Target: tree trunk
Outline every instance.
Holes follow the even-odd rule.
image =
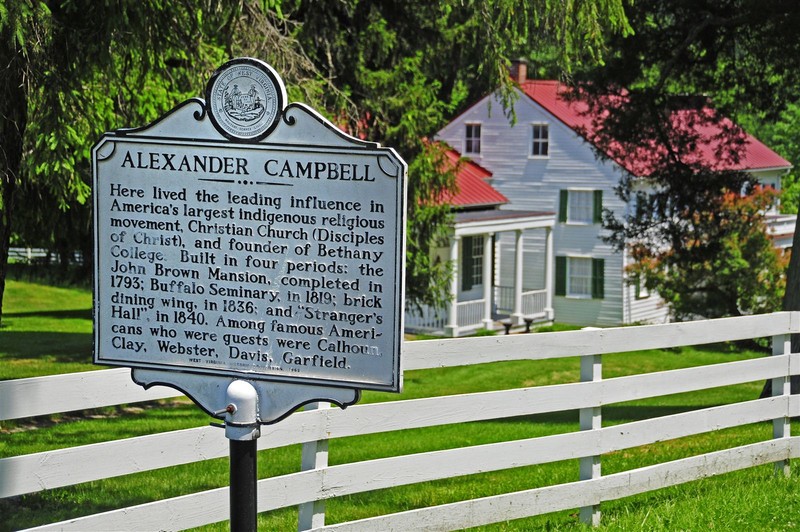
[[[2,33],[3,42],[0,46],[0,64],[5,66],[0,74],[0,199],[1,203],[0,208],[0,323],[2,323],[3,303],[8,267],[8,260],[16,192],[20,177],[24,133],[27,122],[27,105],[23,58],[9,44],[12,38]]]
[[[787,271],[786,288],[782,307],[784,311],[800,311],[800,229],[800,212],[798,216],[792,242],[792,252],[790,258],[790,262]],[[800,376],[791,376],[791,393],[796,394],[800,393]],[[794,353],[800,352],[800,335],[794,334],[791,339],[791,352]],[[762,398],[772,396],[772,380],[767,380],[763,388],[760,397]]]
[[[8,266],[8,261],[11,233],[11,215],[13,211],[13,206],[16,184],[13,177],[10,178],[4,174],[2,185],[2,211],[0,211],[0,325],[2,324],[3,310],[3,304]]]

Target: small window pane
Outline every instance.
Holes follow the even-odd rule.
[[[590,258],[577,258],[569,257],[568,262],[567,291],[567,296],[591,297],[592,262]]]
[[[568,222],[581,223],[593,223],[593,191],[580,191],[570,190],[568,197]]]
[[[466,124],[465,141],[465,153],[470,154],[479,154],[481,150],[481,128],[480,124]]]
[[[472,259],[473,263],[472,274],[472,285],[482,285],[483,281],[483,255],[484,237],[474,237],[472,240]]]
[[[635,287],[636,289],[635,295],[636,299],[642,299],[649,298],[651,294],[646,285],[646,278],[640,276],[636,281]]]
[[[537,157],[544,157],[548,156],[549,150],[549,128],[547,124],[534,124],[532,127],[532,134],[531,155]]]

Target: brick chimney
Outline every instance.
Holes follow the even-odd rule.
[[[527,81],[527,61],[521,58],[519,59],[512,60],[510,68],[510,76],[516,83],[521,84]]]

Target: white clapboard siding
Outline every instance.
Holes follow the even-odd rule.
[[[657,373],[607,379],[602,381],[568,384],[353,406],[347,409],[315,410],[296,413],[280,423],[264,427],[258,442],[259,450],[326,439],[442,425],[579,409],[773,378],[786,373],[790,359],[800,368],[800,353]],[[0,459],[0,498],[90,481],[226,456],[229,448],[222,431],[212,427],[202,427]],[[782,414],[768,415],[761,420],[782,416]]]
[[[0,421],[5,420],[81,410],[181,396],[183,394],[171,388],[159,386],[146,390],[132,381],[130,368],[122,368],[4,381],[0,382]]]
[[[788,441],[772,441],[753,444],[610,475],[595,479],[436,506],[315,529],[335,532],[410,531],[418,530],[433,531],[449,531],[597,504],[605,500],[611,500],[684,483],[700,478],[727,473],[776,461],[800,456],[800,438],[795,437]]]

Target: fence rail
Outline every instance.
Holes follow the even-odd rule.
[[[776,463],[785,468],[788,460],[800,456],[800,437],[790,437],[788,419],[800,415],[800,397],[789,395],[789,377],[800,373],[800,354],[790,353],[788,334],[800,332],[800,313],[778,313],[770,315],[642,327],[414,342],[405,343],[403,357],[406,370],[465,365],[510,360],[534,360],[580,356],[582,361],[581,382],[461,395],[351,406],[348,410],[323,409],[298,412],[276,425],[263,427],[259,450],[298,443],[310,446],[320,441],[357,435],[577,409],[582,413],[582,430],[564,434],[423,453],[317,468],[259,481],[258,511],[263,512],[360,492],[453,477],[578,458],[583,464],[579,481],[323,527],[319,516],[314,522],[324,530],[428,529],[451,530],[578,507],[586,522],[598,522],[597,506],[604,501],[765,463]],[[229,449],[221,429],[202,427],[9,458],[0,460],[0,496],[5,497],[225,456]],[[155,388],[145,392],[126,382],[128,370],[113,370],[0,382],[0,413],[6,419],[174,396],[173,390]],[[217,522],[229,514],[227,487],[55,523],[33,530],[182,529]],[[773,336],[774,356],[663,372],[602,379],[602,354],[747,339]],[[774,439],[601,477],[595,465],[603,454],[659,441],[770,420],[774,423]],[[607,427],[598,423],[604,405],[756,381],[773,378],[773,397],[742,402]],[[102,385],[104,392],[87,393],[87,384]]]
[[[44,248],[27,248],[13,247],[9,249],[9,262],[14,262],[30,264],[42,264],[46,265],[59,260],[57,254]],[[83,254],[79,251],[74,251],[69,253],[69,262],[80,265],[83,261]]]

